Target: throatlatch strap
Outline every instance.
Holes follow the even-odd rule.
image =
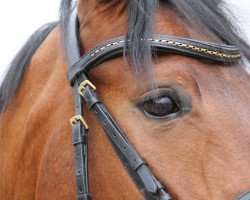
[[[70,122],[73,127],[72,139],[72,143],[74,147],[75,167],[76,184],[77,188],[77,199],[80,200],[90,200],[92,199],[90,193],[89,195],[88,182],[88,146],[87,144],[88,128],[83,118],[83,110],[82,105],[84,104],[81,99],[81,98],[78,94],[78,90],[79,84],[78,86],[77,81],[74,86],[75,109],[75,116],[71,118]]]
[[[88,139],[88,128],[83,118],[83,108],[84,102],[82,102],[82,98],[79,96],[78,91],[79,85],[77,81],[73,85],[74,91],[74,96],[75,116],[71,118],[70,122],[73,127],[72,138],[72,142],[74,147],[75,167],[76,184],[77,196],[77,200],[93,200],[89,192],[88,181],[88,143],[87,145]],[[80,53],[78,41],[77,37],[78,27],[78,22],[77,17],[75,9],[70,17],[68,25],[69,33],[68,39],[66,47],[66,51],[68,59],[70,66],[74,64],[80,57]]]

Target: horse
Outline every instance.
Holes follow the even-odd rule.
[[[167,0],[131,0],[127,1],[121,0],[79,0],[75,3],[71,0],[62,0],[60,8],[60,20],[46,25],[34,33],[14,59],[0,89],[0,164],[0,198],[5,200],[22,199],[77,199],[127,200],[154,199],[195,200],[250,199],[250,143],[250,78],[246,66],[250,59],[249,46],[234,23],[229,17],[225,2],[220,0],[181,1]]]

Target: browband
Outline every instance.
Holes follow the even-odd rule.
[[[234,62],[238,61],[242,58],[242,54],[240,50],[236,47],[231,45],[218,44],[198,41],[185,38],[173,37],[161,35],[153,35],[152,38],[145,40],[141,40],[141,42],[146,42],[154,51],[161,52],[178,54],[196,58],[206,60],[204,61],[223,62]],[[124,35],[120,37],[111,39],[97,46],[90,51],[84,55],[76,62],[72,65],[68,73],[68,79],[71,85],[72,85],[75,77],[82,73],[86,73],[101,63],[113,57],[118,55],[122,55],[127,50],[126,45],[128,41]]]
[[[75,156],[75,169],[77,192],[77,200],[91,200],[92,198],[89,192],[88,183],[88,146],[87,141],[88,131],[88,127],[83,117],[83,107],[85,103],[88,108],[95,116],[100,123],[115,151],[128,173],[136,184],[146,199],[151,200],[172,200],[171,196],[166,192],[163,186],[151,172],[146,163],[139,155],[124,134],[99,98],[96,92],[96,88],[89,80],[87,76],[88,72],[102,62],[117,55],[123,54],[125,48],[126,41],[125,37],[121,37],[110,40],[98,46],[80,58],[80,50],[78,40],[78,21],[75,9],[71,14],[68,25],[69,33],[66,43],[66,51],[69,64],[72,66],[68,73],[68,78],[72,87],[74,88],[75,110],[75,115],[70,121],[73,128],[72,142],[74,146]],[[155,35],[146,40],[142,40],[142,42],[147,42],[154,50],[185,55],[210,61],[223,62],[233,62],[238,61],[241,57],[241,53],[239,49],[233,46],[206,43],[188,39]]]

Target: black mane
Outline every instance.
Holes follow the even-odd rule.
[[[17,54],[15,58],[13,60],[10,65],[10,67],[1,85],[0,92],[0,112],[1,112],[7,107],[8,103],[10,100],[14,95],[21,81],[26,68],[30,61],[32,56],[42,43],[47,36],[58,24],[58,22],[53,22],[55,23],[50,23],[43,26],[34,33],[20,50]]]
[[[140,42],[141,38],[145,38],[152,33],[155,11],[158,6],[168,6],[184,18],[187,23],[194,27],[198,27],[203,26],[211,32],[220,37],[222,41],[228,44],[234,45],[241,49],[248,62],[250,62],[250,53],[249,46],[245,40],[240,35],[239,29],[234,22],[232,22],[228,15],[229,10],[223,0],[201,0],[197,1],[191,0],[152,0],[148,1],[142,0],[128,0],[124,7],[128,9],[129,15],[127,37],[132,41],[128,47],[129,49],[128,53],[129,59],[136,74],[139,74],[143,71],[150,75],[151,69],[151,48]],[[49,33],[59,23],[58,22],[49,24],[36,32],[19,52],[14,60],[12,61],[11,66],[0,88],[0,112],[4,110],[17,89],[27,66],[32,56],[37,49]],[[67,38],[67,31],[65,27],[70,13],[75,5],[74,0],[61,0],[60,13],[60,25],[63,38]],[[99,0],[101,4],[111,4],[111,9],[115,9],[116,6],[124,2],[123,0]]]

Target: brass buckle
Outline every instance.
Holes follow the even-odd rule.
[[[82,123],[85,130],[88,130],[88,126],[86,122],[81,115],[77,115],[73,117],[70,119],[70,124],[73,126],[78,122],[80,121]]]
[[[86,80],[82,82],[78,88],[78,92],[82,97],[83,95],[83,90],[85,89],[86,85],[89,85],[95,92],[96,88],[89,80]]]

